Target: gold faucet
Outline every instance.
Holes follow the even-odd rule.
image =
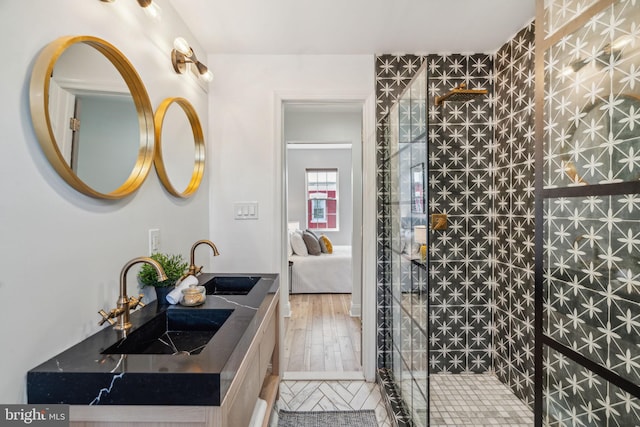
[[[138,257],[127,262],[121,271],[120,276],[120,294],[117,303],[117,307],[108,313],[103,310],[98,312],[102,317],[101,321],[97,324],[101,325],[108,321],[117,330],[125,331],[131,328],[131,324],[129,320],[130,311],[139,306],[143,307],[145,305],[141,301],[143,294],[139,294],[138,298],[134,297],[129,298],[127,295],[126,282],[126,276],[129,269],[134,265],[138,263],[147,263],[154,267],[158,275],[158,281],[163,281],[168,279],[161,265],[156,261],[148,257]],[[115,325],[116,321],[116,317],[118,318],[117,325]]]
[[[195,250],[200,244],[205,244],[211,247],[213,251],[213,256],[218,256],[219,252],[216,247],[214,243],[209,240],[200,240],[195,242],[191,248],[190,255],[190,264],[188,272],[180,279],[182,280],[190,275],[195,276],[200,273],[203,267],[196,267],[195,262]]]

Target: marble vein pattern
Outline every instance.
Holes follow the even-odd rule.
[[[100,404],[101,398],[102,400],[103,395],[108,395],[111,391],[116,381],[124,377],[125,373],[124,372],[116,375],[114,375],[108,388],[104,388],[100,389],[98,396],[95,397],[93,401],[91,401],[89,405],[95,405]]]
[[[246,305],[241,304],[218,295],[210,295],[209,298],[218,298],[230,304],[234,305],[238,307],[241,307],[253,310],[258,310],[258,307],[254,307]]]

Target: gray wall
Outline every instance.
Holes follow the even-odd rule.
[[[322,231],[335,245],[351,245],[351,236],[353,228],[353,205],[351,165],[352,167],[351,150],[347,149],[294,149],[288,148],[288,221],[299,221],[301,229],[306,228],[306,220],[305,169],[314,168],[338,168],[338,195],[339,231]]]
[[[310,106],[308,111],[301,107],[292,106],[288,106],[285,111],[284,136],[286,142],[347,142],[360,144],[361,134],[362,113],[359,111],[350,111],[336,104],[330,104],[336,107],[320,107]],[[322,108],[328,109],[333,108],[339,109],[342,108],[346,111],[317,111]]]
[[[285,106],[284,125],[284,140],[288,143],[348,143],[352,144],[351,153],[347,150],[287,150],[288,176],[288,221],[299,221],[302,227],[305,223],[304,182],[304,168],[324,168],[339,167],[339,232],[325,232],[335,245],[352,245],[352,233],[354,229],[358,230],[361,226],[362,174],[361,134],[362,130],[362,110],[353,104],[335,103],[328,104],[320,103],[308,103],[306,104],[289,104]]]

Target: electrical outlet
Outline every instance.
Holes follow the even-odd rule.
[[[149,255],[160,252],[160,230],[158,229],[150,229],[149,232]]]

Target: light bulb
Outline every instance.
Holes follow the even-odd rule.
[[[575,70],[571,67],[573,66],[566,66],[562,69],[561,74],[561,75],[565,76],[569,76],[575,73]]]
[[[144,11],[148,16],[157,21],[161,21],[161,9],[155,2],[151,2],[148,6],[144,7]]]
[[[186,56],[189,57],[192,55],[192,51],[189,45],[185,39],[181,37],[177,37],[174,41],[173,45],[176,50]]]
[[[622,48],[628,44],[632,42],[632,38],[629,36],[622,36],[615,40],[614,41],[611,46],[613,50],[618,50]]]
[[[208,70],[203,74],[202,73],[201,77],[204,81],[209,82],[211,82],[213,79],[213,73],[209,70]]]

